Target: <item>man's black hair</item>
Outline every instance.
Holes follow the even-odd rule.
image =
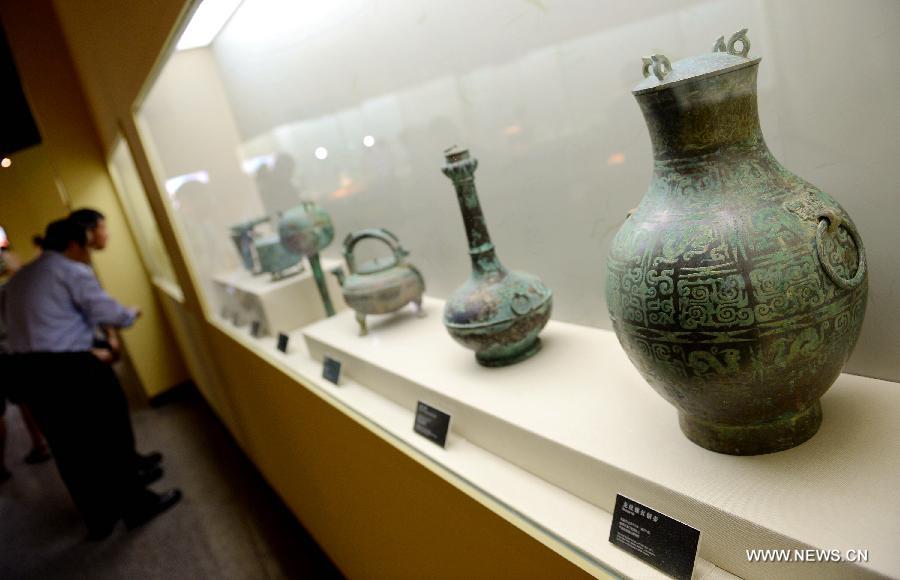
[[[74,242],[81,247],[85,246],[87,242],[87,230],[85,226],[69,218],[52,221],[47,227],[42,242],[42,249],[60,252],[64,251],[69,247],[70,243]]]
[[[90,208],[82,208],[71,212],[68,218],[88,230],[92,230],[96,228],[100,220],[105,220],[105,216],[97,210]]]

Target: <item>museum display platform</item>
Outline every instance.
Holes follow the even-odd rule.
[[[322,318],[324,311],[312,271],[307,261],[303,260],[303,271],[279,280],[272,280],[271,274],[265,273],[255,275],[243,268],[213,276],[220,305],[220,315],[239,326],[244,326],[259,320],[261,335],[291,331]],[[322,259],[322,266],[326,273],[326,281],[332,301],[338,311],[344,308],[340,287],[333,276],[327,273],[330,269],[342,265],[340,260]],[[319,308],[297,308],[297,303],[315,305]]]
[[[714,578],[731,576],[808,578],[897,576],[900,570],[898,505],[885,501],[900,484],[900,449],[879,442],[893,441],[892,417],[900,413],[900,391],[895,383],[843,374],[822,400],[825,418],[819,433],[800,447],[771,455],[736,457],[712,453],[691,443],[679,431],[676,412],[641,379],[610,331],[551,321],[542,335],[543,350],[530,360],[503,369],[479,367],[469,351],[455,344],[441,324],[442,300],[426,298],[424,318],[417,318],[411,307],[396,314],[370,317],[370,335],[360,337],[351,310],[291,332],[287,354],[278,353],[274,336],[257,339],[223,319],[220,328],[368,428],[586,570],[641,577],[661,574],[608,542],[611,513],[617,492],[698,528],[702,532],[695,577]],[[746,551],[754,549],[867,550],[869,562],[773,563],[750,562]],[[412,432],[416,401],[426,402],[453,415],[451,434],[443,449]],[[341,361],[345,377],[338,387],[322,379],[322,358],[327,355]]]

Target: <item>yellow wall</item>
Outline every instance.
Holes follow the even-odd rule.
[[[208,327],[214,351],[218,352],[238,425],[243,426],[245,451],[333,560],[349,578],[580,578],[588,575],[402,453],[215,328]]]
[[[6,231],[15,252],[24,262],[32,259],[38,253],[31,241],[34,235],[43,233],[43,226],[51,221],[65,216],[67,212],[66,206],[54,177],[54,173],[43,147],[39,145],[18,153],[12,157],[13,164],[7,169],[0,168],[0,223]]]
[[[28,205],[36,209],[30,213],[18,212],[11,216],[17,232],[42,231],[48,215],[60,218],[66,211],[59,206],[59,193],[47,184],[56,180],[72,208],[93,207],[106,214],[111,237],[109,249],[94,255],[94,266],[106,289],[123,303],[141,307],[143,315],[135,327],[124,332],[124,342],[146,394],[153,396],[186,379],[187,373],[152,289],[112,185],[90,113],[50,0],[30,0],[26,2],[0,0],[0,12],[25,91],[43,138],[42,150],[48,162],[43,168],[37,163],[22,162],[32,170],[18,181],[18,186],[26,186],[14,194],[29,197]],[[23,160],[31,160],[30,154],[22,153]],[[14,156],[14,167],[18,166],[19,156]]]
[[[187,267],[166,206],[141,141],[132,111],[159,61],[163,59],[162,53],[177,24],[187,11],[189,2],[185,0],[155,0],[151,2],[112,0],[52,0],[64,36],[96,128],[103,153],[109,158],[120,134],[125,138],[135,162],[165,246],[172,260],[176,281],[182,287],[186,309],[196,315],[201,313],[201,305],[192,274]]]
[[[75,57],[75,65],[84,83],[84,92],[94,114],[101,142],[105,151],[111,151],[118,132],[118,118],[129,111],[141,91],[178,19],[188,3],[183,0],[155,0],[151,1],[131,0],[53,0],[61,25]]]
[[[238,442],[243,445],[243,430],[238,424],[225,388],[221,370],[212,352],[204,342],[207,331],[207,323],[185,308],[183,301],[165,290],[159,289],[159,295],[167,316],[175,333],[176,340],[184,355],[192,377],[204,397]]]
[[[574,578],[586,576],[580,569],[324,401],[204,320],[195,277],[187,268],[182,248],[132,115],[133,106],[187,3],[181,0],[142,2],[114,0],[53,0],[107,155],[111,152],[117,126],[127,140],[184,297],[177,297],[159,289],[162,304],[192,375],[204,395],[253,462],[344,573],[351,578],[421,578],[425,569],[431,578],[479,577]]]

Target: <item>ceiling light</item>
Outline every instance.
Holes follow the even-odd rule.
[[[0,167],[7,168],[11,166],[12,162],[10,158],[6,157],[4,157],[0,162]]]
[[[315,157],[320,160],[322,160],[326,159],[328,155],[328,151],[325,147],[321,146],[320,146],[315,149]]]
[[[203,0],[193,15],[176,46],[176,50],[184,50],[209,46],[220,32],[240,4],[242,0]]]

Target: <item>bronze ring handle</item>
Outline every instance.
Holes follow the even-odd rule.
[[[851,290],[859,286],[865,278],[867,266],[864,247],[855,226],[851,222],[843,220],[834,210],[824,210],[819,215],[819,220],[816,230],[816,248],[818,261],[829,278],[839,287],[846,290]],[[826,230],[834,234],[841,225],[846,229],[857,249],[858,255],[858,262],[856,274],[850,279],[842,278],[835,270],[831,263],[827,260],[823,237]]]
[[[718,38],[713,48],[713,52],[725,52],[732,55],[744,57],[748,57],[750,46],[750,42],[747,36],[748,29],[744,28],[731,36],[726,44],[724,36]],[[742,47],[741,51],[736,51],[736,45],[739,41]]]
[[[664,54],[656,53],[646,57],[642,57],[642,73],[645,78],[650,76],[651,72],[657,77],[658,81],[662,82],[667,75],[672,71],[672,64]]]
[[[356,261],[354,251],[356,244],[365,239],[375,239],[380,241],[387,245],[391,250],[393,255],[393,262],[384,266],[384,270],[400,264],[408,253],[399,242],[399,239],[391,232],[384,228],[371,228],[354,232],[348,235],[344,241],[344,248],[343,253],[351,274],[356,273]]]

